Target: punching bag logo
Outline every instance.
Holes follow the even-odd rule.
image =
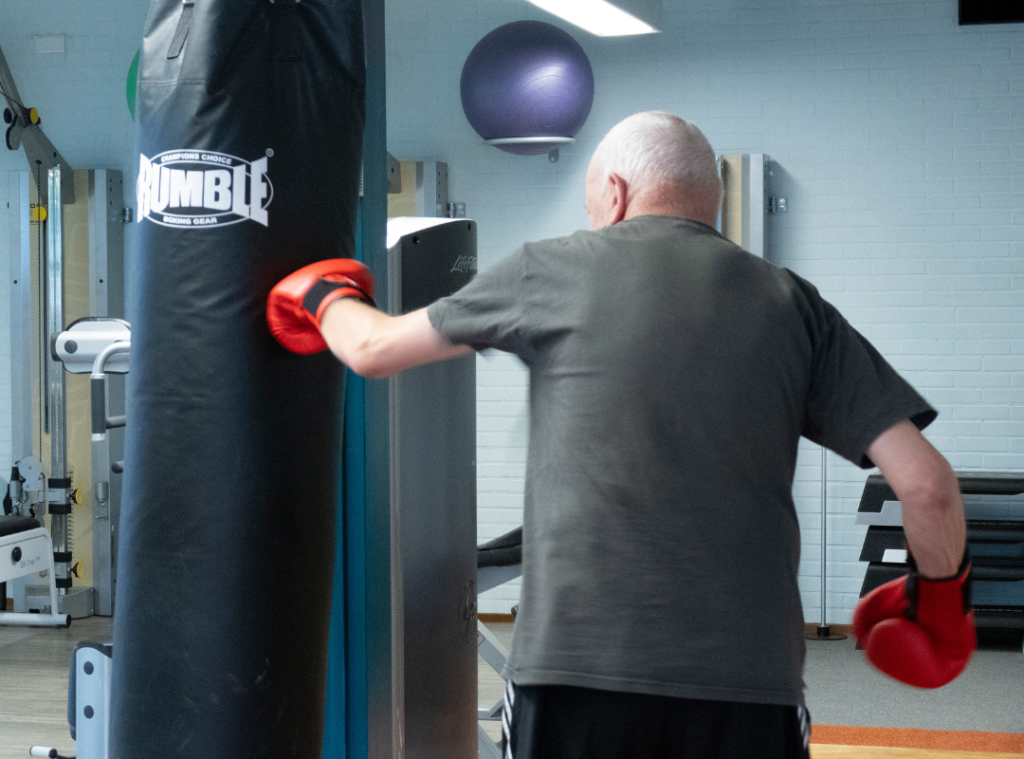
[[[170,227],[188,228],[222,226],[250,219],[264,226],[268,225],[268,208],[273,196],[273,188],[267,176],[268,157],[250,162],[220,152],[175,150],[164,152],[150,159],[141,154],[137,189],[138,221],[148,218],[155,223]]]

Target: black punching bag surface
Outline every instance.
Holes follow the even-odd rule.
[[[352,255],[364,116],[365,79],[361,3],[357,0],[154,0],[146,25],[137,97],[140,154],[137,207],[139,230],[134,299],[132,361],[114,638],[111,759],[276,759],[320,757],[340,451],[342,368],[329,353],[301,358],[276,345],[265,323],[268,290],[283,276],[315,260]]]

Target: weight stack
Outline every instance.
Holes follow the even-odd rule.
[[[1024,629],[1024,476],[1018,473],[984,472],[957,472],[963,496],[967,526],[967,542],[972,558],[973,597],[977,627]],[[868,479],[858,508],[857,523],[868,525],[868,530],[859,560],[869,562],[861,592],[861,597],[882,584],[907,574],[906,543],[902,526],[902,509],[894,492],[882,475],[870,475]]]

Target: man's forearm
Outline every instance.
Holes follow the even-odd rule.
[[[336,301],[328,307],[321,320],[321,333],[335,357],[358,374],[364,374],[364,364],[372,349],[373,336],[390,317],[369,305],[355,299],[347,298]]]
[[[868,455],[880,469],[901,503],[903,527],[907,542],[922,575],[933,578],[949,577],[955,574],[963,556],[966,530],[962,497],[960,493],[958,480],[947,460],[927,441],[909,420],[895,425],[878,437],[868,449]]]
[[[914,491],[901,496],[903,527],[907,542],[922,575],[932,578],[952,577],[956,573],[963,557],[966,535],[966,531],[963,502],[956,476],[950,471],[943,479],[943,487],[929,492]]]
[[[339,300],[329,306],[321,319],[321,333],[334,355],[359,375],[372,378],[383,378],[414,366],[464,355],[472,351],[468,346],[452,344],[434,330],[430,323],[425,309],[396,317],[390,316],[358,300],[348,298]]]

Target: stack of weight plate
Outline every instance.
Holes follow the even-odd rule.
[[[1024,473],[958,472],[967,520],[967,539],[972,557],[973,595],[977,627],[1024,629]],[[902,525],[902,508],[893,491],[881,475],[871,475],[866,482],[855,521],[868,527],[860,559],[869,563],[861,591],[862,597],[878,586],[907,573],[906,548]]]

